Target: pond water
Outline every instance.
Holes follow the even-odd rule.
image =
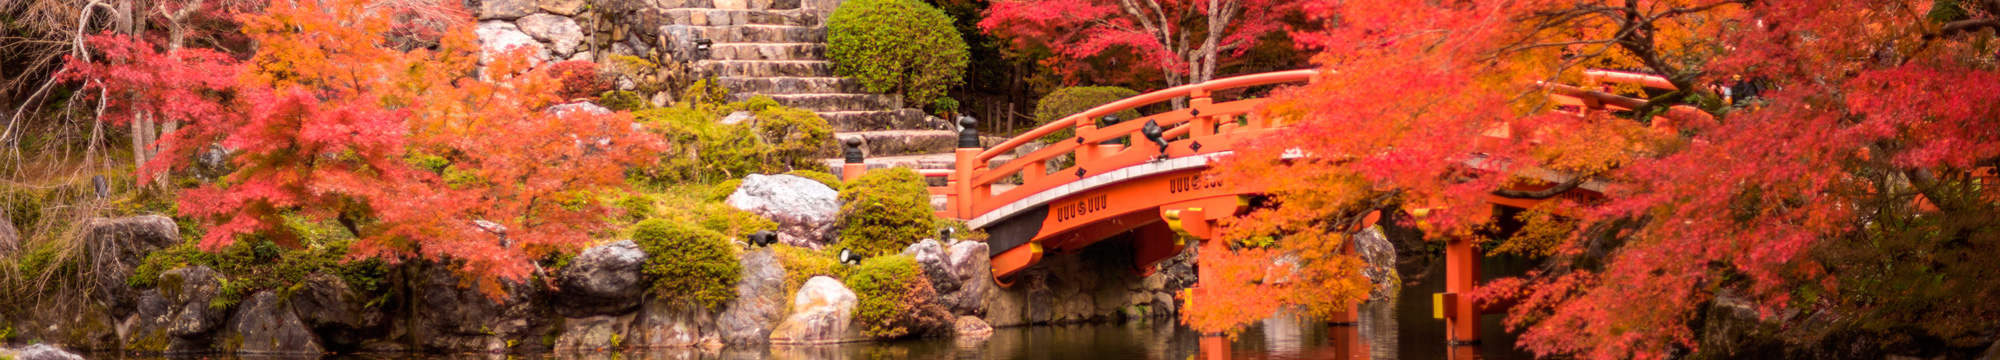
[[[1322,321],[1283,315],[1267,319],[1249,328],[1233,342],[1219,337],[1206,337],[1173,321],[1142,323],[1020,327],[997,329],[991,337],[983,340],[927,339],[814,347],[734,348],[719,350],[652,350],[609,353],[522,355],[333,355],[317,360],[428,359],[534,360],[576,359],[580,360],[725,359],[1010,359],[1031,360],[1056,359],[1152,360],[1213,359],[1473,359],[1509,360],[1532,359],[1532,355],[1514,348],[1516,336],[1502,331],[1500,314],[1482,318],[1482,346],[1447,346],[1443,321],[1431,318],[1430,294],[1443,290],[1443,276],[1429,276],[1405,285],[1397,299],[1364,304],[1359,326],[1330,326]],[[1486,274],[1519,274],[1528,264],[1503,258],[1489,258],[1482,263]],[[114,354],[88,355],[92,360],[129,358]]]

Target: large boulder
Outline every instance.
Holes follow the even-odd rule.
[[[337,276],[317,272],[307,275],[302,287],[289,298],[289,302],[305,325],[321,338],[322,345],[334,350],[353,349],[377,333],[382,326],[384,315],[379,308],[373,309],[365,306],[368,300],[359,291],[353,290],[345,280]]]
[[[10,358],[17,360],[83,360],[85,359],[81,356],[47,344],[37,344],[22,348],[18,350],[0,350],[0,354],[9,355]]]
[[[714,315],[708,308],[692,302],[661,299],[656,296],[648,296],[631,325],[625,344],[632,347],[647,348],[718,347],[722,345],[718,333]]]
[[[1396,269],[1396,250],[1392,242],[1385,236],[1380,227],[1371,227],[1352,236],[1351,240],[1355,242],[1356,252],[1367,265],[1361,272],[1374,286],[1370,293],[1369,301],[1386,300],[1400,291],[1402,281]]]
[[[817,249],[822,244],[830,240],[835,218],[839,210],[838,192],[827,186],[811,179],[790,175],[770,175],[750,174],[726,200],[727,205],[761,215],[778,223],[780,241],[790,245]]]
[[[92,264],[87,273],[94,275],[99,296],[94,298],[104,300],[115,318],[123,318],[131,314],[135,307],[139,291],[130,287],[127,281],[146,254],[178,244],[181,240],[176,224],[169,218],[157,215],[118,218],[98,218],[87,221],[83,226],[84,242]]]
[[[539,8],[537,0],[474,0],[468,3],[472,9],[476,11],[476,17],[480,20],[510,20],[522,17],[535,12]]]
[[[488,21],[480,23],[474,30],[482,49],[480,60],[481,64],[491,63],[496,55],[522,48],[528,49],[534,61],[544,61],[551,58],[546,49],[532,37],[522,32],[515,24],[504,21]]]
[[[737,285],[737,297],[726,305],[717,320],[719,334],[723,343],[729,345],[745,345],[762,344],[768,341],[774,326],[783,319],[785,308],[784,278],[786,271],[769,249],[745,253],[741,258],[742,276]]]
[[[591,352],[611,350],[621,346],[623,341],[621,335],[634,318],[629,314],[625,316],[596,316],[566,319],[561,333],[554,345],[554,352]]]
[[[461,285],[460,277],[450,270],[458,265],[427,263],[421,265],[415,314],[418,350],[437,352],[501,352],[508,349],[510,343],[539,343],[556,318],[538,290],[540,286],[531,282],[506,282],[501,285],[501,295],[496,299],[475,288]]]
[[[586,249],[561,270],[558,280],[557,312],[566,317],[579,317],[628,313],[638,306],[646,285],[643,281],[642,271],[648,256],[632,240],[623,240]]]
[[[853,320],[854,313],[858,302],[856,294],[839,281],[826,276],[815,276],[805,283],[794,298],[792,307],[795,312],[776,327],[770,336],[771,343],[778,345],[808,345],[829,344],[864,340]]]
[[[308,329],[291,308],[270,291],[263,291],[255,294],[240,304],[229,325],[230,335],[220,343],[223,350],[231,350],[238,355],[289,355],[312,356],[324,353],[324,349],[312,331]]]
[[[584,39],[581,26],[573,20],[566,17],[547,14],[535,14],[522,17],[514,22],[519,30],[533,38],[548,43],[556,58],[566,58],[576,50],[578,46]]]
[[[969,315],[959,317],[954,324],[954,332],[956,336],[963,338],[982,338],[991,336],[994,331],[990,325],[978,317]]]
[[[929,239],[924,239],[907,247],[899,254],[913,257],[926,277],[930,280],[936,294],[948,294],[958,290],[962,280],[956,272],[956,268],[952,266],[943,246],[937,240]]]
[[[170,270],[159,275],[156,289],[144,291],[139,297],[136,313],[128,321],[130,330],[124,334],[125,349],[130,352],[147,353],[196,353],[209,351],[213,332],[227,321],[227,312],[212,308],[210,304],[219,293],[222,286],[222,274],[204,266],[194,266]]]
[[[989,247],[986,243],[974,241],[962,241],[952,245],[949,249],[949,264],[957,278],[958,286],[956,291],[940,293],[942,301],[956,314],[983,314],[988,293],[997,289],[997,284],[993,281]]]

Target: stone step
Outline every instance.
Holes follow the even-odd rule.
[[[957,132],[948,130],[878,130],[874,131],[844,132],[835,134],[836,141],[833,145],[833,151],[825,153],[839,155],[841,146],[847,139],[856,138],[861,140],[861,149],[865,157],[874,157],[940,153],[952,153],[957,146],[958,136]]]
[[[782,94],[832,93],[864,93],[863,88],[859,82],[850,78],[828,77],[724,77],[718,78],[718,82],[735,93]]]
[[[802,0],[646,0],[640,1],[642,7],[648,7],[658,9],[695,8],[707,8],[731,10],[779,10],[800,9],[802,4]]]
[[[802,60],[704,60],[695,63],[695,67],[709,76],[724,77],[756,77],[760,78],[781,77],[833,77],[832,63],[828,61]]]
[[[932,121],[923,111],[916,109],[895,109],[891,110],[867,111],[823,111],[817,112],[838,132],[849,132],[879,130],[941,130],[952,129],[951,125],[941,120]]]
[[[821,43],[726,43],[711,45],[709,58],[719,60],[825,60],[825,45]]]
[[[742,101],[758,95],[767,96],[785,106],[817,112],[864,111],[898,109],[904,107],[900,96],[862,93],[818,93],[796,94],[775,94],[735,93],[730,96],[730,101]]]
[[[819,15],[801,10],[736,10],[705,8],[673,8],[660,10],[663,15],[668,18],[671,24],[699,26],[762,25],[814,26],[822,25]]]
[[[815,43],[825,41],[826,35],[824,26],[766,25],[739,25],[717,26],[673,25],[663,26],[666,33],[678,33],[683,27],[689,35],[699,39],[707,39],[717,44],[728,43]]]

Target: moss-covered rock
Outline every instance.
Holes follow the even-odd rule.
[[[855,320],[862,324],[864,335],[879,338],[891,338],[942,334],[939,330],[947,328],[952,320],[949,311],[933,302],[936,296],[928,278],[924,275],[918,262],[910,256],[897,255],[877,257],[866,260],[847,277],[846,282],[856,293],[859,299]]]
[[[784,174],[808,178],[826,185],[833,190],[838,191],[844,187],[845,183],[841,179],[836,176],[826,172],[811,170],[793,170]]]
[[[921,176],[906,168],[893,168],[867,172],[840,192],[839,198],[843,203],[839,216],[841,235],[838,246],[848,248],[864,256],[880,256],[898,253],[906,246],[930,235],[936,220],[930,206],[930,196]]]
[[[656,166],[639,170],[638,175],[656,182],[698,181],[705,182],[736,178],[755,173],[777,173],[794,170],[823,170],[825,165],[820,162],[818,152],[832,140],[832,129],[823,118],[809,111],[781,106],[767,97],[760,96],[745,101],[721,105],[693,105],[651,109],[633,113],[638,120],[669,143]],[[735,112],[744,112],[752,115],[745,121],[730,123],[718,121]]]
[[[723,234],[688,223],[651,219],[638,223],[632,237],[649,256],[645,269],[646,273],[654,278],[652,289],[655,295],[665,298],[691,301],[713,309],[735,297],[734,285],[741,276],[741,269],[728,239]]]

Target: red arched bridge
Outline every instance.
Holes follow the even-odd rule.
[[[1215,220],[1248,212],[1252,198],[1264,192],[1263,184],[1226,184],[1208,180],[1203,174],[1217,157],[1229,154],[1245,139],[1282,130],[1289,124],[1262,117],[1253,111],[1269,100],[1258,98],[1219,100],[1214,95],[1240,92],[1253,87],[1317,82],[1320,70],[1297,70],[1239,76],[1159,90],[1099,106],[1028,131],[990,148],[982,147],[969,119],[962,120],[955,168],[916,170],[925,176],[946,178],[945,186],[929,187],[932,194],[946,197],[946,206],[938,215],[967,221],[971,227],[988,231],[994,277],[1003,285],[1010,285],[1013,275],[1038,263],[1048,252],[1073,252],[1121,233],[1136,232],[1135,272],[1150,273],[1158,262],[1179,254],[1191,240],[1200,241],[1204,255],[1224,251],[1219,241],[1205,241],[1217,235]],[[1479,254],[1470,241],[1452,239],[1446,245],[1446,292],[1434,295],[1436,316],[1449,322],[1449,340],[1454,343],[1478,342],[1478,315],[1503,311],[1507,304],[1476,304],[1465,298],[1479,282]],[[1548,84],[1552,99],[1570,112],[1630,110],[1645,101],[1561,84]],[[1657,76],[1593,70],[1586,73],[1598,81],[1672,90],[1672,84]],[[1182,98],[1184,108],[1103,125],[1098,120],[1104,116]],[[1515,190],[1541,191],[1572,179],[1563,173],[1543,172],[1542,183],[1517,185]],[[1677,106],[1667,111],[1667,119],[1690,122],[1710,115],[1691,107]],[[858,150],[851,151],[841,174],[850,181],[866,170]],[[1562,193],[1561,197],[1601,197],[1602,183],[1588,182]],[[1526,209],[1546,200],[1508,198],[1490,194],[1489,203]],[[1022,148],[1063,130],[1073,130],[1073,135],[1029,151]],[[1515,135],[1503,123],[1485,135],[1507,139]],[[1203,291],[1200,281],[1214,278],[1198,266],[1197,285],[1189,291]],[[1653,122],[1662,131],[1673,131],[1670,120]],[[993,160],[1004,155],[1019,155],[1010,161],[994,165]],[[1356,321],[1352,310],[1338,323]],[[1466,163],[1475,168],[1483,166],[1477,158]]]

